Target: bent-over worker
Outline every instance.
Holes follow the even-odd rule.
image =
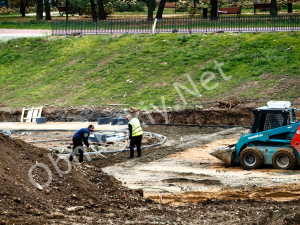
[[[74,134],[73,139],[73,150],[70,156],[69,160],[72,161],[74,156],[75,156],[77,150],[78,150],[80,155],[79,158],[79,162],[82,163],[83,161],[83,157],[84,149],[82,141],[83,143],[84,141],[85,146],[89,147],[88,139],[90,134],[94,129],[94,126],[90,124],[88,128],[83,128],[79,130]]]
[[[130,147],[130,156],[127,158],[134,158],[134,148],[136,145],[138,157],[141,157],[141,145],[143,134],[143,133],[140,121],[136,118],[132,118],[129,114],[128,116],[127,114],[126,119],[128,122],[129,133]]]

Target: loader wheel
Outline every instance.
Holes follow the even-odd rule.
[[[296,157],[292,151],[281,149],[282,150],[277,150],[273,156],[272,160],[272,164],[274,168],[279,169],[289,170],[293,169],[296,164]]]
[[[255,148],[249,147],[243,150],[240,155],[239,158],[240,163],[243,168],[243,169],[247,170],[256,169],[260,167],[262,165],[263,161],[263,156],[261,152]]]

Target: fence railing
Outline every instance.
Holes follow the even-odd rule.
[[[123,33],[173,33],[193,33],[216,32],[249,32],[272,31],[291,31],[300,30],[300,15],[288,15],[284,16],[271,17],[269,16],[241,17],[230,17],[208,18],[174,18],[154,19],[153,21],[146,19],[120,19],[98,20],[71,20],[67,21],[57,20],[52,21],[52,34],[55,35],[90,34],[100,34]]]

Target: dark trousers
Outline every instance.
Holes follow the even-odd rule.
[[[79,161],[80,163],[83,162],[83,157],[84,149],[82,141],[77,139],[73,138],[73,150],[70,156],[69,160],[72,161],[74,156],[75,156],[77,150],[78,150],[80,155],[79,157]]]
[[[141,135],[137,136],[131,137],[130,146],[130,157],[133,158],[134,156],[134,148],[136,145],[138,157],[142,156],[141,155],[141,144],[143,135]]]

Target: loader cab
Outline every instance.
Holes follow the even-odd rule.
[[[268,104],[271,102],[267,102],[268,106],[265,106],[252,110],[252,112],[254,115],[255,119],[253,124],[251,128],[251,133],[255,133],[280,127],[285,126],[291,124],[295,122],[295,109],[291,107],[290,106],[290,102],[288,105],[285,101],[284,103],[286,104]]]

